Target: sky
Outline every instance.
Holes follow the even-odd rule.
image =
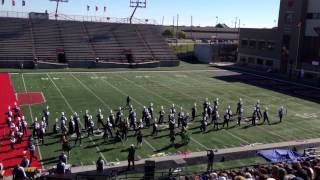
[[[236,17],[240,19],[240,23],[241,27],[254,28],[267,28],[274,27],[278,18],[280,0],[147,0],[147,9],[138,9],[135,15],[136,18],[142,18],[155,19],[160,24],[162,24],[162,19],[165,25],[172,25],[174,16],[176,21],[176,18],[179,13],[179,25],[191,25],[191,15],[193,18],[193,26],[214,26],[217,22],[217,17],[219,23],[223,23],[234,27],[234,24]],[[72,15],[118,17],[120,18],[129,17],[133,9],[129,7],[130,0],[69,0],[69,3],[61,3],[59,7],[59,12],[63,14]],[[5,4],[0,7],[0,11],[37,12],[44,12],[46,9],[49,12],[54,12],[56,3],[49,0],[26,0],[26,6],[22,8],[22,0],[16,0],[16,7],[11,6],[11,0],[5,0]],[[102,12],[104,6],[108,7],[106,13]],[[99,12],[95,12],[95,8],[96,4],[99,8]],[[90,11],[85,10],[88,4],[90,7]]]

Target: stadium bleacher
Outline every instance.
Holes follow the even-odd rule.
[[[24,19],[12,18],[1,18],[1,23],[6,25],[0,26],[0,60],[4,60],[8,61],[13,60],[13,61],[18,60],[32,60],[33,58],[33,53],[32,45],[30,37],[30,34],[29,21]]]
[[[73,62],[73,67],[76,66],[74,62],[81,61],[88,61],[95,62],[95,61],[121,64],[136,63],[134,64],[152,63],[156,66],[170,66],[179,64],[177,57],[165,41],[156,25],[131,24],[119,23],[83,22],[79,21],[61,20],[32,19],[14,18],[0,17],[1,22],[4,22],[8,25],[0,27],[0,60],[31,61],[36,60],[42,63],[56,63],[54,64]],[[64,55],[63,60],[57,57],[61,53]],[[83,63],[79,63],[79,67],[83,66]]]

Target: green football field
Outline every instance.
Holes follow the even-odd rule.
[[[245,113],[247,117],[251,115],[254,103],[260,98],[262,108],[268,106],[272,125],[261,125],[253,127],[247,126],[245,121],[241,127],[236,127],[236,121],[232,122],[229,129],[224,129],[217,131],[211,130],[212,126],[208,127],[208,133],[201,133],[198,127],[200,123],[200,116],[194,121],[189,124],[189,133],[192,139],[188,145],[171,147],[168,134],[168,130],[164,129],[156,136],[150,136],[151,129],[143,129],[144,139],[143,147],[136,151],[138,158],[146,158],[160,152],[168,154],[179,152],[187,152],[203,151],[210,148],[222,148],[237,147],[245,144],[262,143],[269,143],[319,137],[320,127],[320,104],[266,89],[236,81],[227,81],[218,77],[227,76],[223,70],[203,66],[204,70],[192,70],[184,67],[180,68],[168,68],[164,71],[133,71],[85,72],[62,72],[12,73],[11,77],[17,92],[43,92],[46,100],[46,104],[23,107],[24,114],[30,122],[35,117],[40,118],[42,110],[48,105],[50,109],[50,131],[52,131],[52,126],[55,119],[60,117],[61,112],[66,112],[68,119],[74,111],[82,116],[87,108],[94,118],[99,107],[106,118],[109,114],[110,109],[116,110],[120,106],[125,105],[127,95],[132,96],[132,103],[139,117],[141,117],[142,107],[153,103],[155,108],[155,115],[158,116],[159,107],[163,105],[167,114],[172,103],[176,104],[178,112],[182,106],[185,111],[190,112],[194,103],[198,103],[198,110],[202,111],[202,103],[206,97],[211,101],[218,97],[220,101],[220,117],[229,104],[235,112],[237,100],[241,97],[244,101]],[[136,144],[136,139],[133,135],[133,131],[130,131],[128,141],[114,144],[109,142],[104,143],[101,135],[97,134],[91,138],[84,138],[81,146],[73,147],[69,162],[75,164],[92,165],[100,155],[110,162],[126,160],[127,154],[126,149],[132,144]],[[49,135],[45,139],[45,145],[40,147],[42,162],[45,167],[56,163],[57,157],[61,152],[61,146],[59,136]],[[278,123],[277,111],[281,105],[286,107],[288,114],[282,123]],[[123,114],[129,115],[126,109]],[[181,141],[178,137],[177,144]]]

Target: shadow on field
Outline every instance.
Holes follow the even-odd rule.
[[[173,147],[176,149],[177,149],[184,146],[185,144],[180,143],[176,143],[174,144],[170,144],[166,146],[165,146],[162,148],[155,151],[153,152],[157,153],[168,150],[169,149]]]
[[[58,162],[57,158],[55,157],[51,157],[49,158],[45,158],[41,160],[42,164],[45,165],[56,163]]]
[[[164,134],[166,135],[156,136],[152,138],[154,139],[159,139],[165,137],[169,137],[169,134]]]
[[[54,142],[46,143],[43,145],[47,146],[57,144],[61,141],[56,141]]]
[[[111,151],[117,148],[105,148],[105,149],[98,151],[97,152],[97,153],[101,153]]]
[[[247,84],[270,90],[284,94],[300,98],[307,99],[307,100],[319,103],[320,101],[320,90],[313,88],[295,84],[290,84],[292,83],[282,81],[264,78],[264,77],[245,74],[234,74],[233,72],[225,71],[223,75],[215,76],[211,78],[217,79],[228,82],[229,83],[243,83]]]

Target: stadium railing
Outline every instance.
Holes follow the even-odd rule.
[[[130,22],[129,18],[106,17],[98,16],[92,16],[74,15],[58,14],[58,17],[56,17],[54,13],[49,13],[49,19],[56,20],[54,19],[61,20],[81,21],[90,22],[103,22],[116,23],[120,23],[129,24]],[[22,18],[29,18],[29,12],[6,11],[0,11],[0,17]],[[156,25],[158,24],[156,20],[152,19],[145,19],[133,18],[132,23],[135,24],[151,24]]]

